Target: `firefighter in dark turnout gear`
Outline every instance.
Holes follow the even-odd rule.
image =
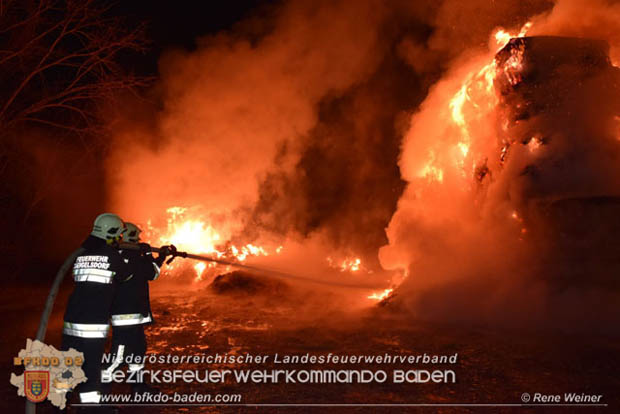
[[[163,246],[157,258],[153,258],[149,244],[140,243],[141,250],[121,250],[121,256],[131,269],[132,277],[126,281],[119,284],[112,306],[111,319],[113,330],[112,348],[111,353],[115,358],[102,374],[104,378],[110,378],[111,374],[123,364],[124,359],[130,356],[145,356],[147,347],[144,326],[154,322],[150,307],[149,288],[149,282],[155,280],[159,277],[161,267],[168,254],[173,254],[173,246]],[[132,243],[139,243],[141,231],[134,223],[125,223],[126,229],[123,235],[123,240]],[[144,368],[144,363],[128,363],[128,371],[137,371]]]
[[[110,314],[116,286],[118,282],[130,278],[131,274],[130,268],[113,245],[120,239],[125,226],[119,216],[106,212],[96,218],[91,235],[81,244],[85,251],[77,257],[73,267],[74,289],[69,299],[64,317],[63,337],[61,349],[66,350],[73,348],[85,354],[82,368],[88,380],[77,388],[81,403],[99,403],[101,396],[101,360],[108,334]]]

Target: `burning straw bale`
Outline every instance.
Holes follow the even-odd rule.
[[[525,33],[506,42],[493,56],[483,55],[473,57],[461,69],[447,75],[428,96],[406,135],[400,165],[408,184],[387,232],[390,244],[379,252],[383,266],[406,269],[410,274],[398,289],[394,301],[420,318],[470,321],[533,326],[539,324],[570,329],[591,329],[606,325],[617,316],[617,274],[620,268],[615,239],[620,191],[619,152],[617,122],[620,111],[620,70],[611,64],[609,44],[604,40],[555,36],[524,37]],[[571,313],[571,309],[591,309],[596,318]]]
[[[595,200],[614,199],[620,194],[620,186],[614,174],[620,153],[615,136],[602,128],[618,109],[617,92],[620,71],[609,62],[609,43],[601,40],[551,36],[513,38],[495,57],[497,72],[495,87],[499,97],[498,112],[498,129],[502,147],[501,159],[504,169],[513,172],[510,185],[519,189],[519,198],[527,220],[531,222],[533,230],[554,228],[557,236],[564,240],[586,235],[586,228],[606,231],[614,226],[600,226],[599,210],[604,214],[617,203],[602,203]],[[578,222],[583,231],[575,230]],[[577,204],[582,204],[579,209],[573,208]],[[563,204],[560,200],[573,200]],[[552,209],[557,214],[548,214]]]
[[[233,271],[233,272],[217,276],[209,286],[211,290],[217,294],[228,295],[278,295],[286,292],[288,288],[286,284],[280,281],[262,278],[248,272],[240,271]]]
[[[608,74],[617,76],[617,69],[611,65],[609,57],[609,44],[603,40],[550,36],[512,38],[494,57],[497,70],[494,85],[499,97],[499,131],[504,149],[516,143],[529,146],[532,151],[542,145],[548,145],[554,132],[566,130],[568,123],[562,121],[573,111],[578,115],[579,103],[574,99],[582,94],[581,89],[592,87],[591,79]]]

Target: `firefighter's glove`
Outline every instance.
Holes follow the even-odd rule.
[[[139,243],[139,250],[142,256],[152,252],[152,250],[151,246],[147,243]]]
[[[166,264],[170,264],[178,254],[177,248],[173,245],[169,245],[171,246],[168,246],[168,254],[170,257],[166,262]]]
[[[165,245],[160,247],[159,251],[159,255],[156,261],[159,266],[161,266],[164,262],[167,257],[170,257],[166,263],[167,264],[169,264],[174,258],[176,254],[176,247],[173,245]]]

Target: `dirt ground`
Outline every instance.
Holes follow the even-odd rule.
[[[175,285],[162,283],[154,288],[152,303],[156,324],[148,328],[149,353],[185,355],[215,354],[292,355],[298,354],[379,355],[458,354],[458,363],[450,366],[430,365],[302,365],[276,365],[271,357],[267,364],[155,364],[151,369],[363,369],[378,370],[441,368],[455,370],[457,379],[455,384],[394,384],[389,380],[382,384],[240,384],[233,381],[222,384],[159,384],[162,393],[240,394],[245,404],[405,404],[414,403],[439,404],[466,403],[470,404],[519,403],[522,392],[551,394],[571,392],[602,394],[607,408],[581,407],[331,407],[177,407],[119,407],[120,412],[145,413],[190,413],[288,412],[301,413],[330,412],[431,412],[454,413],[486,412],[491,413],[534,412],[554,413],[617,412],[620,407],[620,343],[616,337],[538,332],[520,332],[425,323],[406,318],[377,306],[357,307],[346,303],[352,292],[327,292],[305,287],[292,289],[284,285],[266,285],[257,290],[215,292],[204,284],[178,289]],[[12,358],[25,344],[25,339],[34,335],[47,290],[46,286],[33,287],[14,286],[4,289],[4,299],[0,305],[5,316],[1,363],[6,378],[1,387],[3,413],[23,412],[24,399],[16,396],[15,390],[8,381],[12,367]],[[59,345],[63,307],[71,287],[68,282],[63,288],[53,315],[46,343]],[[114,385],[112,393],[131,393],[129,385]],[[53,413],[51,405],[47,403],[38,406],[38,413]]]

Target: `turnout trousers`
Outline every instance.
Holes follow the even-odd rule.
[[[143,357],[146,353],[147,346],[144,330],[144,324],[136,324],[138,325],[113,326],[113,334],[111,354],[114,358],[110,366],[107,367],[103,375],[110,374],[119,368],[130,358],[127,364],[129,371],[136,371],[144,368],[144,364],[141,359],[139,364],[135,362],[135,357]]]
[[[76,390],[79,394],[81,403],[98,403],[101,395],[101,364],[106,342],[106,338],[86,338],[63,334],[62,341],[61,350],[68,350],[72,348],[84,354],[84,362],[81,368],[84,372],[87,378],[86,382],[79,385]]]

